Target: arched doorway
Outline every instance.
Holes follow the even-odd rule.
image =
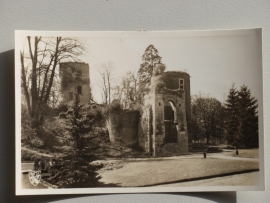
[[[177,114],[177,110],[174,102],[170,100],[168,100],[164,105],[164,117],[165,135],[165,142],[168,143],[174,143],[178,142],[177,130],[178,124],[176,123],[177,117],[176,119]]]

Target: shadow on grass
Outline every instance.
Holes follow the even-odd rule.
[[[95,187],[99,188],[103,188],[106,187],[104,188],[113,187],[121,187],[120,184],[121,183],[110,183],[98,182],[95,186]]]
[[[192,178],[179,180],[167,182],[152,184],[141,186],[137,186],[140,187],[146,187],[162,185],[169,184],[179,183],[186,182],[202,180],[215,178],[228,176],[241,174],[255,172],[259,171],[259,169],[252,169],[248,170],[240,171],[227,173],[216,175],[212,175],[201,177]]]

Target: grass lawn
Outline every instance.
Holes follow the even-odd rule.
[[[21,165],[21,169],[22,171],[29,170],[33,170],[33,165],[35,164],[31,163],[22,163]]]
[[[235,150],[231,152],[226,152],[226,155],[235,157],[248,158],[259,158],[259,149],[238,149],[239,155],[236,155],[236,151]]]
[[[187,179],[204,177],[206,176],[221,175],[221,174],[237,172],[248,170],[254,170],[259,169],[259,163],[255,161],[229,160],[225,159],[209,158],[205,159],[199,158],[192,158],[188,159],[168,160],[149,161],[151,160],[144,161],[132,162],[125,164],[122,168],[115,170],[110,171],[101,174],[102,178],[101,177],[100,182],[107,184],[115,184],[118,186],[131,187],[152,185],[164,183],[170,183]]]

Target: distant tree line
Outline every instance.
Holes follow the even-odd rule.
[[[206,96],[197,95],[192,98],[192,127],[191,131],[194,139],[198,140],[202,138],[206,138],[208,145],[211,138],[227,140],[229,144],[231,144],[237,147],[259,147],[258,128],[258,105],[257,100],[253,97],[251,95],[250,89],[246,85],[242,85],[238,91],[233,83],[229,91],[228,96],[224,104],[214,98]]]

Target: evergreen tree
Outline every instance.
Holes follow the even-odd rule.
[[[238,92],[235,87],[235,84],[232,84],[232,86],[229,92],[228,98],[227,99],[225,103],[226,115],[225,113],[226,119],[226,123],[227,139],[230,145],[234,143],[234,138],[236,137],[238,126],[238,121],[237,117],[238,111],[237,105],[238,99]]]
[[[71,134],[73,138],[74,142],[74,146],[75,150],[80,151],[82,150],[83,146],[83,142],[82,135],[88,131],[86,130],[89,130],[91,122],[86,116],[82,114],[83,105],[81,104],[80,103],[80,98],[78,94],[77,93],[75,101],[72,107],[73,113],[70,118],[71,124],[71,129],[70,127]]]
[[[76,94],[76,98],[72,108],[73,113],[70,117],[71,126],[70,128],[71,134],[73,138],[74,144],[74,149],[64,154],[65,155],[54,160],[54,165],[50,167],[49,171],[50,175],[46,180],[51,183],[58,186],[60,188],[74,188],[97,187],[99,184],[98,180],[100,179],[96,171],[100,166],[89,165],[89,163],[97,159],[95,155],[85,153],[83,149],[83,135],[88,132],[93,124],[93,119],[87,117],[83,112],[83,106],[80,102],[80,97]]]
[[[258,147],[258,117],[257,106],[258,108],[257,100],[253,97],[251,97],[250,89],[245,85],[241,86],[239,91],[235,89],[234,83],[229,92],[229,94],[225,104],[226,110],[226,122],[227,138],[230,144],[232,144],[238,147]]]
[[[149,45],[146,49],[142,57],[142,63],[138,72],[138,74],[139,82],[141,86],[145,86],[146,84],[150,84],[152,75],[155,68],[159,69],[159,71],[156,71],[161,73],[164,72],[165,68],[166,68],[165,66],[161,61],[162,57],[159,56],[159,52],[158,51],[154,46],[155,45]]]
[[[238,91],[238,106],[237,104],[238,112],[238,129],[237,142],[240,146],[249,147],[258,147],[258,117],[257,106],[258,108],[257,100],[253,97],[251,97],[250,89],[245,85],[241,85],[239,93]]]

